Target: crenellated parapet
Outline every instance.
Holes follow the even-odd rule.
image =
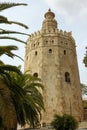
[[[56,35],[54,34],[61,36],[69,37],[70,38],[74,41],[75,41],[73,37],[72,36],[72,32],[67,32],[60,29],[61,30],[58,29],[54,29],[56,30],[51,30],[49,33],[49,30],[44,31],[42,30],[38,30],[38,31],[31,34],[28,40],[30,40],[35,39],[45,34],[49,34],[50,35],[51,34]]]
[[[39,31],[33,33],[30,35],[30,39],[36,37],[40,36],[42,33],[42,31],[37,30]]]

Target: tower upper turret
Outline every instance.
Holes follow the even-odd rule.
[[[46,32],[47,29],[49,31],[57,29],[57,21],[53,18],[55,18],[55,15],[52,11],[51,13],[51,9],[49,9],[48,12],[46,12],[44,16],[45,18],[42,25],[42,30]]]
[[[53,12],[52,13],[50,8],[47,13],[45,13],[44,17],[47,19],[54,19],[55,15]]]

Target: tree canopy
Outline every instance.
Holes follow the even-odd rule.
[[[40,79],[34,77],[28,73],[25,73],[23,74],[18,67],[14,66],[15,65],[5,64],[1,59],[0,61],[0,130],[17,130],[17,126],[18,122],[21,126],[24,126],[27,122],[31,127],[35,127],[39,122],[41,118],[41,110],[44,109],[43,98],[41,93],[39,90],[40,88],[43,89],[43,86]],[[6,30],[1,27],[0,28],[0,39],[5,39],[15,40],[16,42],[20,42],[26,44],[26,42],[19,39],[15,37],[7,36],[4,35],[7,34],[14,34],[27,35],[28,37],[28,34],[19,32],[12,30]],[[22,58],[18,56],[11,51],[15,50],[19,50],[18,49],[17,45],[9,45],[4,46],[0,46],[0,56],[4,55],[4,54],[12,58],[15,56],[16,56],[22,59]],[[0,26],[3,22],[3,24],[8,24],[8,25],[12,24],[16,24],[23,27],[23,28],[28,29],[28,28],[25,24],[18,22],[8,20],[8,18],[1,15],[0,16]],[[16,6],[27,5],[23,3],[7,3],[3,2],[5,3],[0,3],[0,12],[9,8]]]

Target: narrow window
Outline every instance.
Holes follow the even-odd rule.
[[[28,60],[28,55],[26,59]]]
[[[46,41],[46,45],[48,43],[47,39]]]
[[[35,51],[35,55],[37,55],[37,51]]]
[[[34,73],[33,75],[34,77],[38,77],[38,73]]]
[[[51,40],[52,45],[54,42],[54,40]]]
[[[64,55],[66,55],[66,50],[64,50]]]
[[[65,81],[69,83],[70,83],[70,76],[69,72],[65,72]]]
[[[52,53],[52,49],[49,49],[49,53]]]

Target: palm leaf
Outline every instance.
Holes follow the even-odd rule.
[[[15,72],[19,74],[21,74],[21,72],[16,66],[8,65],[0,65],[0,74],[4,74],[2,73],[11,71]]]
[[[11,51],[16,50],[18,50],[18,47],[17,46],[13,46],[9,45],[11,46],[0,46],[0,56],[4,54],[12,58],[15,56],[19,58],[23,61],[24,61],[21,57],[11,52]]]
[[[16,24],[21,26],[27,29],[29,29],[27,28],[29,27],[24,24],[19,22],[11,21],[8,20],[7,17],[1,16],[0,14],[0,24]]]
[[[29,29],[27,28],[29,27],[24,24],[19,22],[13,21],[9,21],[9,24],[16,24],[21,26],[27,29]]]
[[[26,6],[28,4],[22,3],[11,3],[3,2],[5,3],[0,3],[0,11],[2,11],[9,8],[16,6],[22,6],[20,5]]]
[[[0,36],[0,39],[8,39],[13,40],[26,44],[26,42],[14,37],[2,36]]]
[[[4,64],[0,59],[0,65],[3,65]]]
[[[18,32],[16,31],[4,30],[2,28],[0,34],[20,34],[30,36],[29,34]]]
[[[13,58],[14,54],[10,51],[17,50],[18,50],[18,47],[16,46],[9,45],[11,46],[0,46],[0,56],[4,54],[9,56]]]

